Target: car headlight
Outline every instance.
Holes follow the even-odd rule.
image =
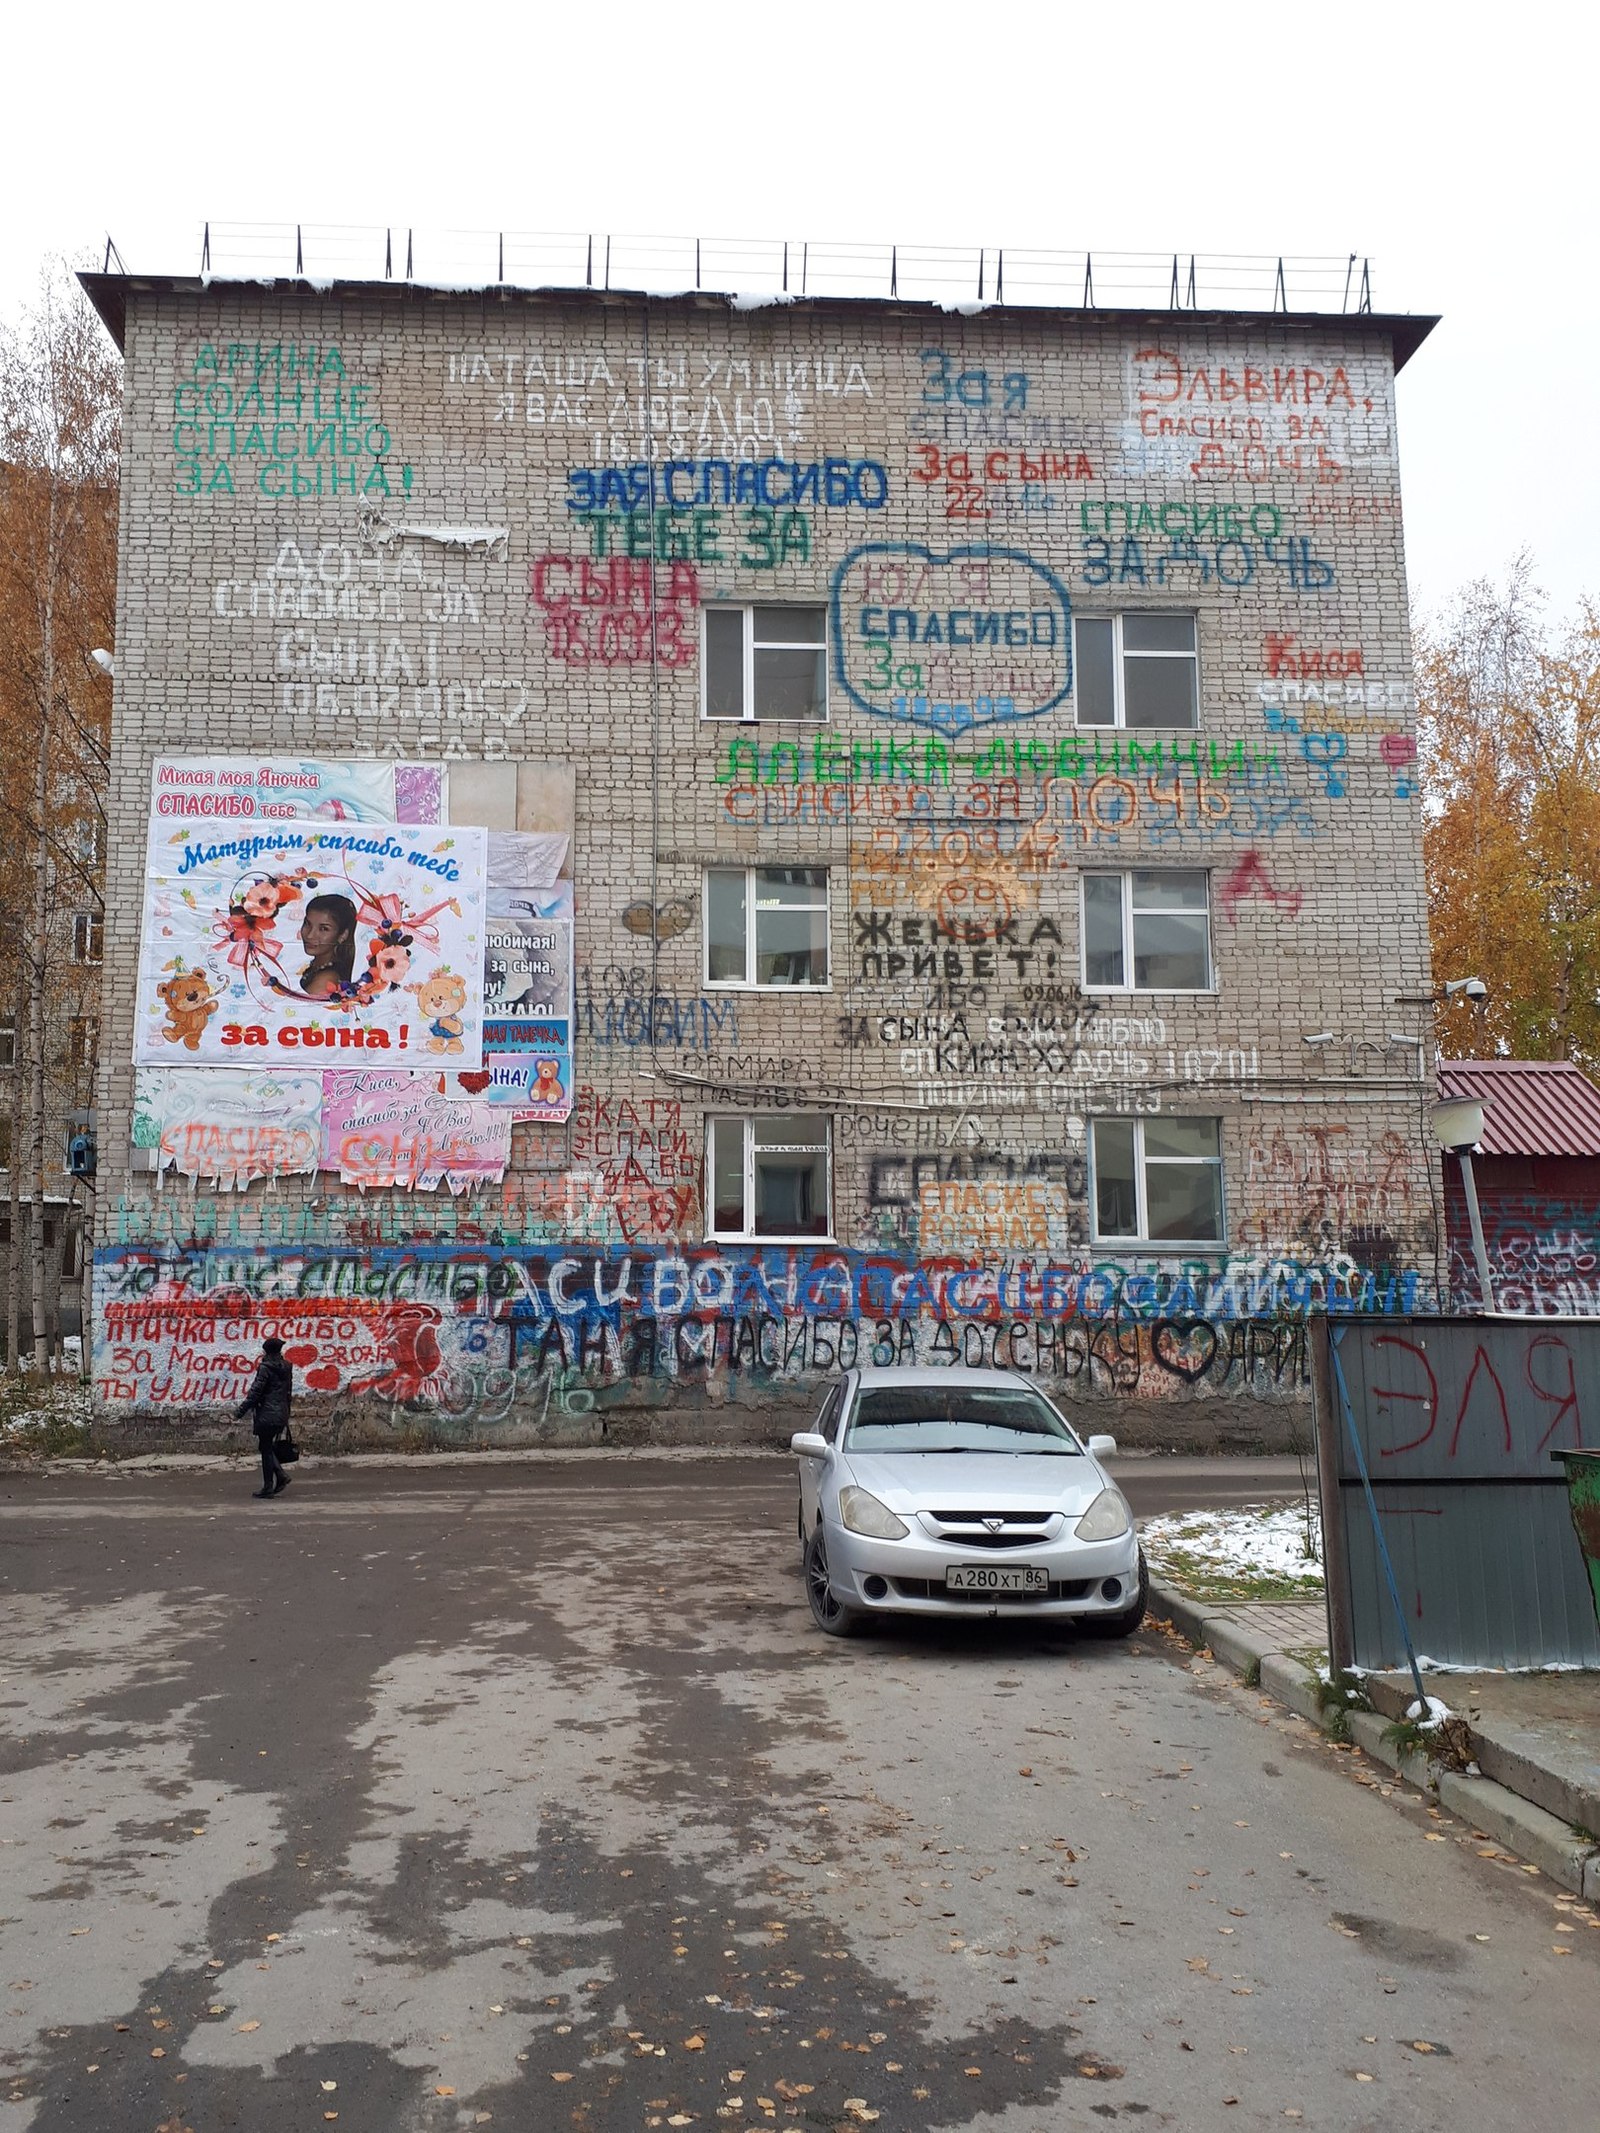
[[[1077,1523],[1075,1530],[1076,1537],[1087,1542],[1103,1542],[1119,1538],[1130,1530],[1131,1518],[1126,1500],[1117,1488],[1109,1486],[1100,1492]]]
[[[848,1530],[873,1538],[895,1540],[905,1537],[910,1529],[900,1518],[874,1495],[856,1486],[845,1486],[840,1491],[839,1501],[841,1521]]]

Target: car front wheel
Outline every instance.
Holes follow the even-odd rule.
[[[1127,1638],[1137,1631],[1145,1615],[1148,1599],[1148,1568],[1142,1547],[1138,1559],[1138,1582],[1136,1599],[1130,1606],[1113,1614],[1084,1617],[1081,1626],[1086,1633],[1105,1639]]]
[[[859,1634],[864,1626],[864,1614],[840,1602],[831,1588],[822,1531],[820,1523],[807,1542],[804,1561],[807,1596],[813,1620],[824,1633],[837,1637],[847,1637]]]

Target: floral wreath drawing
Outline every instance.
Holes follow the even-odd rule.
[[[336,1012],[351,1012],[405,987],[414,947],[437,953],[441,943],[434,921],[443,911],[461,917],[460,901],[449,897],[421,911],[409,912],[397,893],[375,894],[351,880],[348,875],[321,876],[300,868],[290,873],[242,876],[230,893],[228,907],[214,921],[215,944],[253,992],[258,984],[278,996]],[[281,914],[304,896],[331,888],[350,899],[356,908],[357,924],[370,930],[365,969],[350,979],[337,979],[331,992],[310,994],[288,976],[283,961],[286,948],[274,929]]]

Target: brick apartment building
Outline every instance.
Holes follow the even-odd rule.
[[[306,1395],[347,1438],[405,1429],[481,1442],[636,1433],[765,1437],[815,1409],[823,1382],[853,1360],[993,1363],[1040,1374],[1082,1416],[1148,1443],[1280,1442],[1307,1399],[1305,1320],[1321,1308],[1400,1310],[1435,1293],[1440,1243],[1414,998],[1429,989],[1393,378],[1433,323],[1408,317],[639,295],[88,275],[85,283],[126,354],[126,431],[102,1050],[93,1368],[104,1415],[146,1432],[191,1433],[232,1406],[263,1331],[285,1335]],[[497,892],[535,881],[557,970],[514,1042],[459,941],[402,1036],[395,996],[318,960],[308,874],[265,849],[304,796],[318,818],[428,825],[485,884],[492,996]],[[376,973],[386,917],[413,959],[444,917],[355,883],[356,948]]]

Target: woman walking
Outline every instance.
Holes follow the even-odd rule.
[[[253,1494],[259,1499],[269,1499],[287,1487],[291,1478],[278,1460],[275,1447],[277,1437],[289,1428],[293,1380],[292,1366],[283,1358],[283,1343],[279,1337],[269,1336],[263,1342],[261,1358],[252,1384],[236,1412],[239,1418],[251,1413],[261,1458],[263,1486]]]

